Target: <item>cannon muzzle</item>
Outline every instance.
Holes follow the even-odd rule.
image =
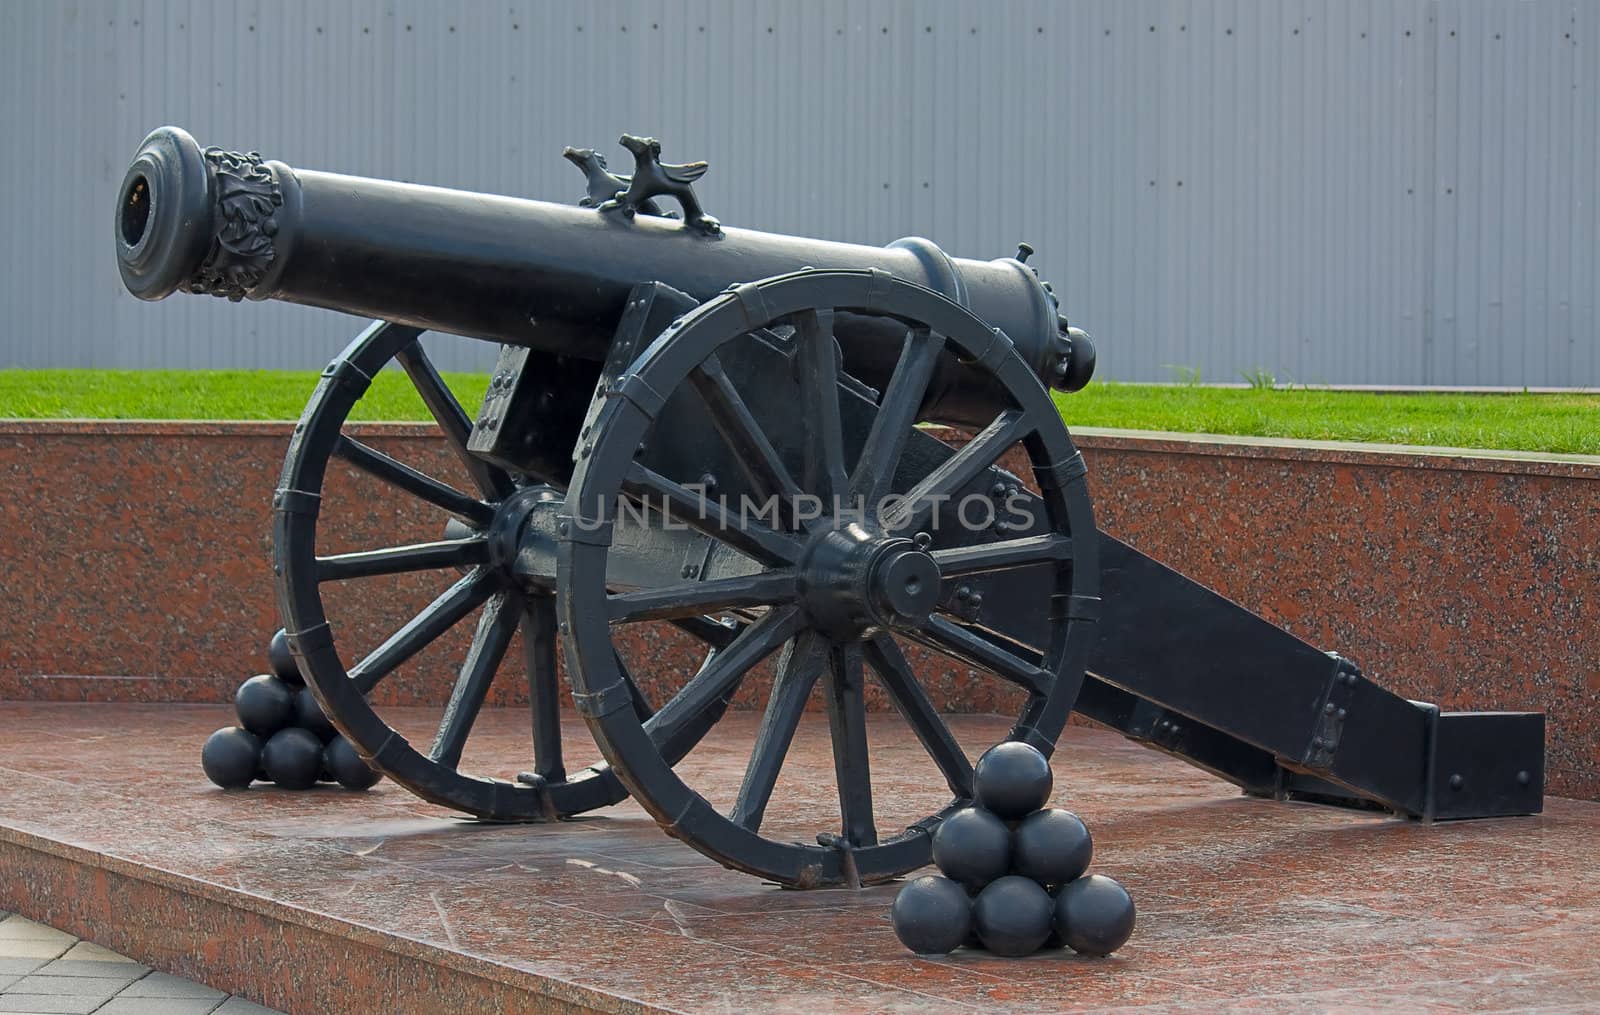
[[[178,290],[229,298],[276,299],[593,360],[603,360],[632,286],[656,280],[703,301],[736,284],[807,268],[878,269],[931,288],[968,307],[1007,335],[1048,384],[1067,391],[1083,386],[1092,368],[1093,346],[1070,335],[1053,296],[1031,269],[1012,257],[981,261],[950,257],[928,240],[910,237],[879,248],[730,228],[710,234],[669,218],[607,214],[588,208],[296,169],[258,155],[201,147],[179,127],[162,127],[145,138],[119,189],[114,236],[120,270],[127,289],[141,299],[158,300]],[[897,357],[901,338],[886,321],[842,316],[836,330],[848,369],[867,383],[882,386]],[[981,400],[982,392],[967,389],[961,364],[950,362],[936,384],[951,420],[987,415],[960,411],[959,402]]]
[[[215,231],[213,213],[218,201],[213,188],[214,172],[200,148],[186,132],[168,126],[149,134],[125,175],[120,191],[116,219],[116,243],[119,268],[127,290],[142,299],[158,301],[182,286],[192,287],[208,254]]]

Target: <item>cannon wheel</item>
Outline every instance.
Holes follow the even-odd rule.
[[[486,819],[508,821],[555,819],[619,802],[627,793],[603,762],[568,775],[562,752],[553,591],[519,587],[510,575],[507,551],[532,504],[560,497],[559,491],[530,484],[466,452],[470,420],[427,356],[416,328],[375,321],[327,367],[292,436],[274,505],[276,591],[290,646],[311,689],[332,722],[375,768],[426,800]],[[476,488],[465,493],[345,434],[344,424],[376,374],[393,359],[404,369]],[[379,496],[405,496],[438,519],[444,538],[436,542],[323,556],[317,553],[317,523],[327,466],[334,457],[376,482],[370,488]],[[440,596],[353,666],[344,666],[321,594],[324,583],[416,571],[440,572]],[[381,680],[476,611],[478,628],[457,674],[433,745],[420,750],[386,722],[368,698]],[[533,721],[529,770],[509,780],[460,772],[461,754],[517,628],[521,627]],[[725,627],[689,620],[680,625],[713,644],[732,636]],[[687,750],[715,720],[710,714],[680,741],[679,754]]]
[[[1009,736],[1051,753],[1083,682],[1098,606],[1097,540],[1080,457],[1049,395],[1006,337],[942,295],[880,272],[808,270],[737,287],[680,317],[613,385],[579,458],[559,528],[557,606],[574,694],[603,754],[640,804],[668,831],[724,865],[795,887],[855,885],[886,880],[928,863],[936,822],[973,798],[971,761],[934,708],[890,631],[1027,690],[1026,702]],[[854,524],[739,518],[637,460],[656,414],[676,392],[693,390],[743,461],[756,489],[878,504],[897,471],[942,352],[948,348],[991,376],[1003,394],[993,422],[914,480],[896,479],[905,499]],[[734,805],[726,814],[684,781],[660,747],[710,703],[726,698],[756,664],[778,652],[773,689]],[[646,721],[627,706],[627,678],[616,666],[611,630],[620,623],[727,610],[750,624]],[[622,497],[636,506],[642,499],[738,551],[752,564],[741,574],[629,592],[606,588],[611,533],[624,521]],[[881,837],[874,821],[863,692],[866,671],[872,671],[947,781],[954,799],[943,810]],[[942,549],[926,533],[909,540],[894,533],[926,530],[929,505],[982,479],[1008,449],[1021,445],[1042,493],[1043,517],[1030,535]],[[781,841],[760,831],[778,776],[811,690],[824,684],[842,831],[818,833],[815,844]],[[853,465],[847,462],[840,413],[841,387],[831,326],[835,311],[889,319],[906,327],[904,347]],[[770,336],[788,332],[799,401],[788,412],[805,433],[802,471],[787,465],[720,363],[719,350],[762,329]],[[1050,610],[1031,652],[952,619],[950,578],[1048,567]]]

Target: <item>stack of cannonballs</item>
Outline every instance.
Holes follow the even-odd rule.
[[[1044,809],[1054,781],[1048,760],[1036,749],[1020,742],[1006,742],[986,751],[975,768],[976,806],[960,809],[943,820],[933,836],[932,857],[944,876],[923,876],[907,883],[894,900],[891,916],[897,937],[918,954],[945,954],[960,946],[979,947],[1001,956],[1018,957],[1063,944],[1085,955],[1107,956],[1127,941],[1134,927],[1135,907],[1127,891],[1111,877],[1085,874],[1092,858],[1092,837],[1083,822],[1068,810]]]
[[[270,640],[268,656],[272,672],[251,677],[239,687],[234,701],[240,725],[217,730],[205,741],[201,759],[204,772],[213,783],[226,789],[245,788],[254,780],[270,781],[286,789],[305,790],[320,781],[336,782],[351,790],[366,790],[380,779],[331,724],[305,684],[288,646],[285,632],[280,629]]]

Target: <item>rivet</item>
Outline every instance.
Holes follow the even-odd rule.
[[[966,586],[961,586],[957,589],[956,596],[957,599],[964,602],[970,599],[972,594],[970,587]]]
[[[570,531],[570,524],[566,521],[561,521],[558,525],[558,533],[562,536],[567,536]]]
[[[1324,747],[1324,742],[1322,738],[1314,738],[1311,743],[1312,747],[1319,750]]]
[[[1336,714],[1339,719],[1344,719],[1347,715],[1347,710],[1342,708],[1338,709]]]
[[[1522,770],[1517,773],[1516,780],[1520,786],[1528,786],[1531,782],[1531,773],[1526,770]]]
[[[1463,788],[1464,784],[1464,778],[1459,774],[1453,774],[1449,780],[1449,785],[1452,790],[1459,790]]]
[[[1324,713],[1330,715],[1334,714],[1336,710],[1336,706],[1332,702],[1325,704]]]

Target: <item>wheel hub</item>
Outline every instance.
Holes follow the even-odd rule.
[[[487,531],[490,564],[510,578],[515,576],[515,565],[524,540],[524,535],[534,514],[549,503],[561,500],[561,494],[552,487],[540,485],[520,488],[497,505],[495,516]]]
[[[869,595],[879,613],[897,626],[922,624],[928,618],[939,598],[941,576],[937,565],[927,553],[915,548],[896,547],[878,555],[869,578]]]
[[[882,534],[855,522],[844,526],[824,528],[813,537],[801,562],[799,583],[803,606],[816,626],[837,641],[864,638],[883,629],[915,627],[926,621],[939,599],[941,576],[936,562],[909,539]]]

